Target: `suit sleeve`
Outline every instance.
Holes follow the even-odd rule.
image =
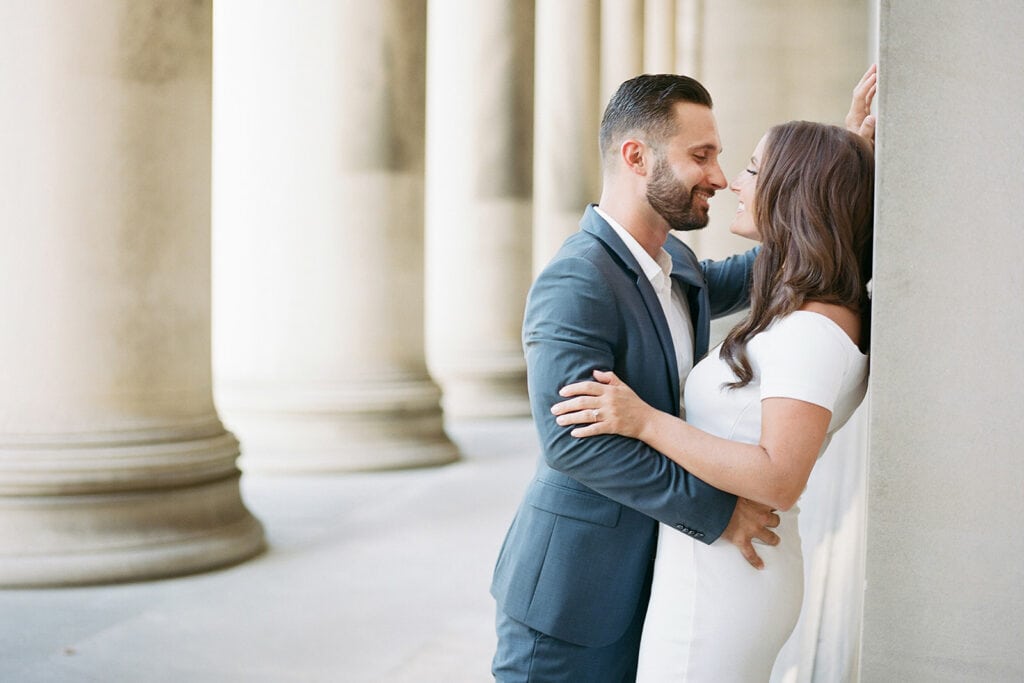
[[[524,345],[527,363],[530,399],[545,459],[550,466],[611,499],[676,528],[704,542],[711,543],[723,532],[733,513],[737,497],[706,484],[642,442],[615,435],[601,435],[582,439],[570,436],[570,428],[557,425],[549,408],[562,398],[556,392],[567,383],[591,379],[594,369],[615,369],[628,384],[616,356],[631,351],[623,347],[621,316],[615,308],[617,299],[593,262],[577,258],[553,262],[540,276],[530,293],[524,326]],[[643,398],[645,387],[632,386]]]
[[[711,318],[717,318],[734,313],[749,306],[753,264],[760,247],[756,247],[744,253],[735,255],[719,261],[706,260],[701,262],[708,285]]]

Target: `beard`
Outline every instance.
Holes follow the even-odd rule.
[[[651,206],[668,224],[671,230],[687,231],[706,227],[709,221],[708,211],[694,207],[693,190],[689,190],[677,180],[664,157],[659,157],[654,166],[648,186],[646,197]]]

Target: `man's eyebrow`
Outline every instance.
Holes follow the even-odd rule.
[[[712,151],[716,151],[720,154],[723,150],[715,144],[711,143],[703,143],[690,146],[688,151],[694,151],[706,149]]]

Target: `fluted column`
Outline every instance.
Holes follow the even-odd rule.
[[[676,72],[690,76],[699,80],[702,78],[704,44],[706,39],[704,27],[704,0],[677,0],[676,11],[676,48],[675,52],[676,66]]]
[[[644,31],[644,0],[602,0],[601,5],[600,101],[606,104],[622,82],[643,73]]]
[[[458,453],[443,431],[439,392],[425,366],[423,304],[425,0],[264,2],[256,12],[246,1],[218,0],[216,10],[214,201],[215,317],[214,352],[218,398],[227,422],[245,442],[244,467],[272,471],[339,471],[451,462]]]
[[[531,279],[532,207],[534,15],[532,4],[502,0],[437,0],[429,3],[427,77],[427,332],[429,366],[444,389],[444,404],[447,415],[466,417],[523,416],[530,414],[520,333],[526,293]]]
[[[599,33],[600,9],[598,0],[536,0],[536,65],[533,271],[541,270],[567,236],[578,230],[579,220],[587,203],[599,201],[600,185],[600,163],[597,138],[601,114],[606,103],[600,101]]]
[[[262,529],[239,499],[238,441],[222,427],[212,401],[210,362],[210,153],[211,3],[121,2],[103,0],[86,4],[61,2],[4,3],[0,12],[5,58],[0,61],[0,87],[6,93],[0,162],[4,248],[0,250],[0,359],[0,585],[13,586],[74,584],[143,579],[193,572],[242,561],[262,549]]]
[[[676,13],[675,0],[645,0],[644,21],[644,71],[648,73],[669,73],[673,71],[675,66],[676,36],[676,24],[675,19]]]

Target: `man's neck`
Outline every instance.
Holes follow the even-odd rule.
[[[612,201],[603,196],[598,208],[612,218],[635,239],[652,258],[656,259],[664,245],[668,234],[668,228],[663,219],[649,208],[646,212]]]

